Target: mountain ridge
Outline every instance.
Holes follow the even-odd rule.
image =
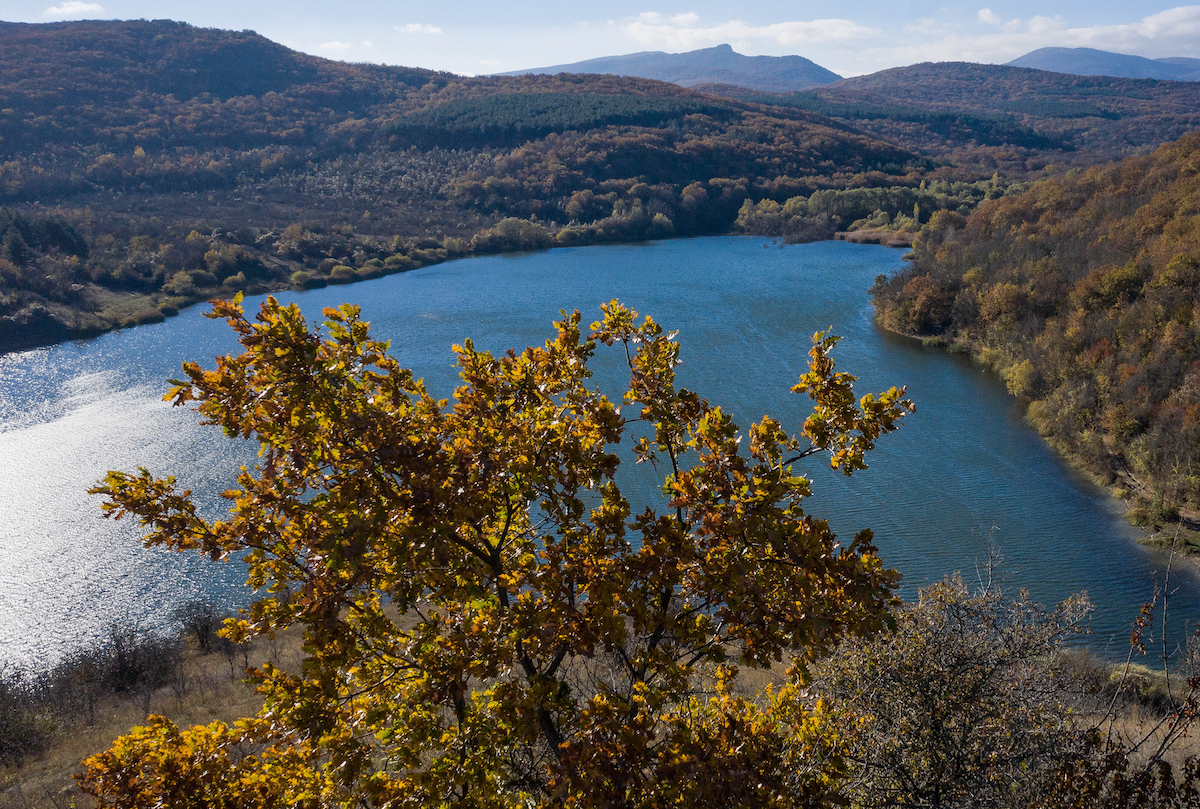
[[[1029,68],[1085,76],[1110,76],[1122,78],[1167,80],[1172,81],[1200,81],[1200,59],[1185,57],[1169,57],[1156,59],[1089,48],[1072,48],[1048,47],[1035,50],[1007,63],[1007,66]]]
[[[898,67],[792,93],[771,94],[715,84],[692,88],[713,95],[779,108],[787,106],[830,118],[854,130],[953,165],[963,175],[990,176],[994,170],[1007,177],[1032,179],[1040,171],[1059,172],[1148,151],[1200,127],[1200,83],[1075,75],[1021,67],[961,62],[938,62]]]
[[[574,63],[512,71],[498,75],[512,76],[538,74],[574,73],[578,74],[601,73],[661,80],[687,87],[703,84],[727,84],[771,92],[787,92],[841,80],[841,76],[801,56],[748,56],[735,52],[729,44],[679,53],[646,51],[616,56],[601,57]]]

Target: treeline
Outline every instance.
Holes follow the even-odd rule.
[[[1135,521],[1157,526],[1200,508],[1200,216],[1200,135],[1192,134],[1152,154],[1037,183],[1023,193],[981,204],[968,218],[951,211],[937,212],[916,239],[911,267],[892,278],[880,278],[873,290],[879,322],[901,333],[936,336],[962,346],[1003,375],[1011,392],[1029,401],[1028,418],[1047,437],[1101,475],[1127,489]]]
[[[293,224],[281,229],[245,228],[207,231],[143,220],[133,223],[85,221],[77,228],[59,214],[24,214],[0,208],[0,351],[96,335],[112,329],[160,322],[192,303],[243,292],[253,294],[289,286],[303,290],[372,279],[461,257],[564,246],[631,242],[724,227],[746,192],[745,184],[694,183],[677,194],[670,186],[615,183],[598,194],[585,190],[571,195],[559,222],[509,216],[463,236],[371,237],[344,225],[328,227]]]
[[[296,223],[279,231],[249,228],[201,233],[159,223],[145,223],[139,228],[103,227],[93,222],[81,226],[90,230],[91,243],[60,215],[24,215],[0,208],[0,350],[98,334],[110,329],[160,322],[191,303],[241,292],[261,292],[291,285],[303,289],[367,279],[441,262],[452,256],[542,247],[556,243],[539,224],[523,223],[545,237],[533,243],[505,237],[513,226],[506,224],[480,231],[474,239],[368,238],[347,228],[309,228]]]
[[[946,140],[992,146],[1008,145],[1038,150],[1072,149],[1073,145],[1063,138],[1045,134],[1023,124],[1009,112],[971,113],[959,110],[932,110],[911,106],[839,99],[836,90],[825,96],[809,91],[799,91],[791,93],[764,93],[731,86],[713,86],[706,89],[719,95],[765,105],[801,109],[831,118],[858,121],[875,120],[914,124]]]
[[[730,105],[695,97],[682,98],[578,92],[513,93],[509,92],[481,98],[455,100],[406,115],[383,126],[381,134],[392,148],[434,148],[451,142],[461,148],[510,147],[554,133],[620,125],[644,127],[659,127],[672,123],[682,126],[687,116],[701,114],[721,120],[737,117],[739,111]]]

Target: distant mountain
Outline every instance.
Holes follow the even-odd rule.
[[[568,64],[509,72],[503,75],[553,74],[562,73],[589,74],[611,74],[661,80],[687,87],[702,84],[724,84],[771,92],[788,92],[837,81],[842,77],[801,56],[747,56],[736,53],[727,43],[715,47],[676,54],[654,51],[599,58]]]
[[[1066,48],[1048,47],[1033,51],[1008,63],[1009,66],[1031,68],[1062,73],[1089,76],[1101,75],[1114,77],[1184,81],[1200,81],[1200,59],[1181,57],[1154,59],[1087,48]]]

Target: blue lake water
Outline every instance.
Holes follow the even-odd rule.
[[[787,392],[804,369],[812,332],[829,327],[844,337],[834,355],[841,369],[858,375],[861,393],[905,384],[918,409],[899,432],[882,439],[868,471],[847,479],[810,458],[805,469],[816,493],[810,508],[847,538],[860,528],[873,528],[885,562],[904,573],[903,595],[956,570],[971,584],[982,578],[989,535],[1004,559],[995,579],[1049,603],[1086,590],[1096,606],[1089,643],[1100,653],[1123,656],[1131,622],[1166,567],[1165,557],[1139,546],[1107,495],[1073,475],[1022,421],[1020,409],[1000,381],[960,357],[876,329],[866,291],[876,275],[901,269],[899,250],[840,243],[782,246],[757,238],[723,237],[464,260],[351,286],[282,294],[316,320],[322,307],[349,301],[360,304],[376,335],[391,339],[393,354],[425,379],[433,394],[449,398],[456,383],[449,346],[468,337],[494,353],[546,339],[560,309],[580,309],[587,323],[597,317],[600,302],[616,297],[678,332],[684,355],[678,381],[734,413],[740,425],[770,413],[795,432],[807,414],[807,399]],[[137,525],[104,520],[86,489],[109,469],[148,468],[158,475],[175,474],[215,509],[239,464],[253,464],[256,448],[199,425],[194,412],[165,405],[160,398],[184,359],[210,360],[238,348],[225,323],[205,319],[199,306],[167,322],[0,358],[0,663],[38,664],[96,638],[115,620],[154,625],[181,603],[201,597],[234,606],[247,600],[241,567],[140,547]],[[1172,572],[1171,628],[1176,635],[1200,618],[1200,587],[1190,567]],[[615,392],[623,363],[600,350],[597,383]],[[656,496],[650,478],[629,473],[626,485],[648,501]]]

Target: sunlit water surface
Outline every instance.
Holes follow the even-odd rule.
[[[315,318],[322,307],[350,301],[360,304],[376,335],[392,339],[392,352],[426,381],[434,395],[449,397],[456,382],[449,346],[470,336],[478,346],[496,352],[545,340],[560,309],[580,309],[590,323],[602,301],[616,297],[678,331],[684,358],[679,381],[732,411],[742,425],[769,412],[795,431],[806,414],[806,399],[787,392],[804,369],[810,334],[829,326],[845,338],[834,353],[840,368],[858,374],[861,393],[903,383],[919,409],[900,432],[882,439],[868,471],[847,479],[810,459],[805,470],[814,480],[813,508],[847,538],[862,527],[874,528],[885,561],[904,573],[903,596],[956,570],[971,584],[985,575],[985,539],[990,535],[1004,559],[996,580],[1048,603],[1085,590],[1096,605],[1089,644],[1102,654],[1123,655],[1131,620],[1161,579],[1166,559],[1138,545],[1107,496],[1070,472],[1022,421],[1020,410],[999,381],[962,358],[885,333],[874,326],[867,291],[876,275],[901,269],[900,253],[889,248],[831,243],[781,247],[763,239],[726,237],[469,259],[356,285],[281,295]],[[79,342],[0,357],[0,664],[42,665],[101,636],[116,621],[159,627],[175,606],[200,597],[234,607],[248,600],[243,567],[141,547],[137,524],[102,519],[98,500],[85,493],[107,470],[146,467],[158,475],[174,474],[214,512],[240,464],[254,464],[257,448],[198,425],[195,413],[160,401],[184,359],[210,360],[238,348],[225,324],[203,318],[200,306],[166,322]],[[1172,573],[1171,627],[1177,636],[1200,615],[1196,577],[1188,569]],[[621,362],[602,349],[596,365],[599,385],[618,394]],[[633,499],[655,503],[654,482],[642,471],[622,478]]]

